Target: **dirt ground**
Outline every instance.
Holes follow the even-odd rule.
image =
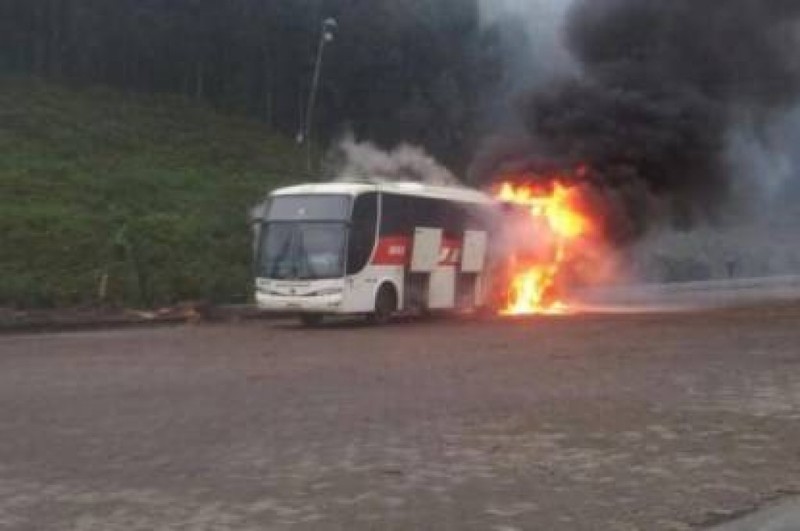
[[[545,319],[478,321],[406,321],[375,329],[344,323],[310,331],[282,321],[82,333],[0,336],[0,530],[261,530],[265,529],[486,530],[677,530],[709,527],[800,492],[800,303],[744,309],[641,315],[602,315]]]

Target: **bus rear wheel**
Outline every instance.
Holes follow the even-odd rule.
[[[375,308],[374,312],[367,317],[371,323],[380,325],[388,323],[394,313],[397,309],[397,295],[395,290],[390,284],[384,284],[380,288],[376,297]]]
[[[302,325],[306,327],[316,327],[321,325],[323,321],[323,315],[319,314],[300,314],[299,318]]]

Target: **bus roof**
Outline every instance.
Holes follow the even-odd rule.
[[[323,183],[302,184],[278,189],[272,192],[271,196],[328,194],[333,195],[357,195],[368,192],[378,192],[419,197],[424,197],[472,203],[490,203],[494,200],[488,195],[478,190],[465,187],[432,186],[416,182],[395,182],[375,183],[353,182],[330,182]]]

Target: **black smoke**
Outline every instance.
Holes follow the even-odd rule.
[[[581,67],[578,74],[552,81],[521,97],[520,112],[526,134],[524,139],[495,140],[476,158],[472,174],[485,183],[508,171],[532,170],[549,165],[570,168],[585,164],[591,169],[583,178],[598,203],[614,213],[607,220],[609,237],[619,243],[627,243],[642,235],[658,217],[685,228],[701,220],[711,220],[732,200],[731,171],[725,156],[731,129],[745,124],[758,130],[799,101],[800,91],[800,2],[789,0],[576,0],[567,17],[565,43]]]

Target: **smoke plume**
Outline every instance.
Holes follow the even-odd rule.
[[[575,72],[576,66],[562,37],[564,29],[565,14],[569,6],[568,0],[479,0],[482,30],[495,40],[506,72],[511,75],[502,76],[489,101],[490,121],[498,121],[496,114],[500,112],[500,120],[514,119],[513,109],[509,108],[508,103],[516,92],[540,86],[553,78]]]
[[[605,217],[610,238],[621,245],[635,242],[659,220],[685,229],[700,222],[717,220],[738,199],[736,175],[742,172],[743,158],[755,165],[752,153],[759,152],[762,162],[754,171],[766,166],[770,173],[793,174],[793,146],[783,146],[790,154],[776,155],[781,148],[775,124],[797,105],[800,88],[800,2],[793,0],[729,0],[722,2],[687,0],[575,0],[567,13],[563,40],[579,67],[577,73],[557,76],[537,85],[522,96],[520,110],[525,134],[496,135],[478,154],[470,170],[473,179],[484,184],[509,171],[541,173],[541,168],[587,166],[581,181],[590,188],[599,207],[613,213]]]
[[[454,175],[421,148],[403,144],[386,152],[370,142],[358,142],[352,137],[346,137],[328,154],[327,171],[332,179],[343,181],[395,182],[416,182],[441,186],[460,186],[461,184]]]

